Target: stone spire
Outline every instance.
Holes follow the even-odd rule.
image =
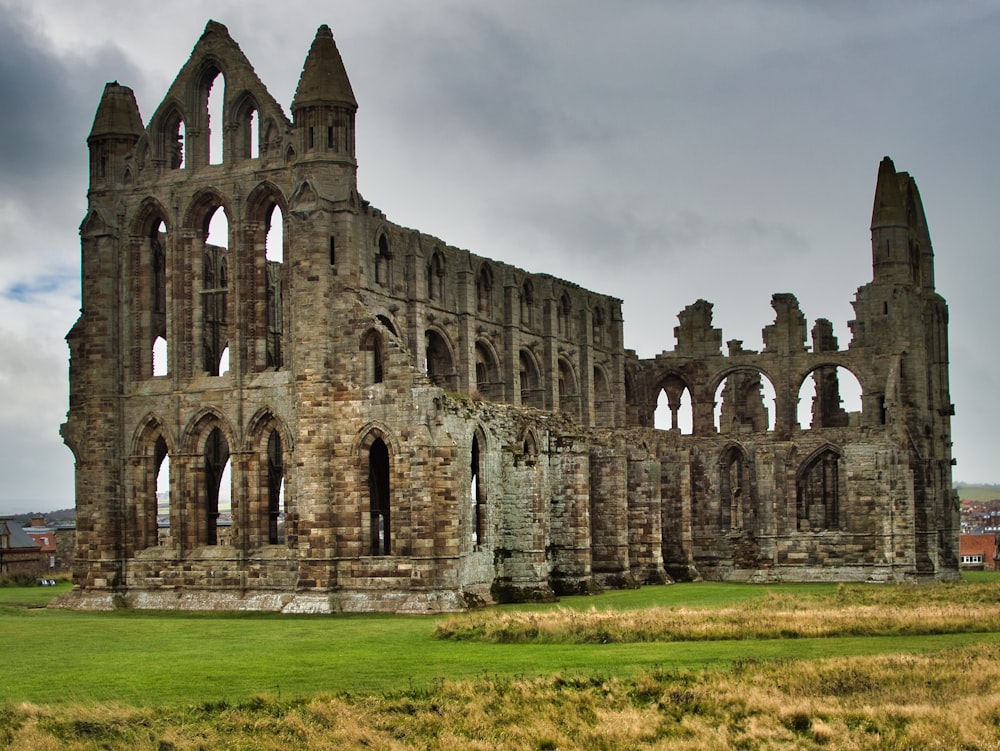
[[[106,84],[101,100],[96,113],[92,129],[88,138],[88,143],[107,137],[131,137],[137,139],[145,132],[133,91],[128,87],[120,85],[116,80]]]
[[[879,165],[871,225],[871,229],[888,226],[903,226],[907,225],[906,208],[898,177],[893,163],[890,157],[886,156]]]
[[[292,105],[293,112],[303,107],[338,104],[357,109],[357,103],[346,70],[330,29],[325,23],[319,27],[304,64]]]

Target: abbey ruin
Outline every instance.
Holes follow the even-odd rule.
[[[683,308],[668,351],[646,360],[626,348],[620,300],[453,247],[444,240],[395,224],[356,191],[355,95],[329,27],[320,27],[308,52],[288,118],[222,24],[210,22],[157,109],[144,126],[132,90],[115,82],[106,85],[90,134],[89,206],[82,224],[82,313],[70,333],[70,405],[62,436],[76,458],[77,550],[69,607],[260,609],[299,612],[368,611],[431,612],[700,577],[728,581],[902,581],[958,578],[958,507],[952,492],[946,303],[935,291],[931,242],[915,181],[886,158],[878,168],[872,219],[873,280],[856,291],[850,343],[842,350],[828,320],[808,324],[792,294],[776,294],[760,352],[723,340],[707,301]],[[839,390],[848,378],[860,385],[861,411],[845,411]],[[212,85],[223,88],[222,123],[208,119]],[[812,385],[811,424],[798,423],[800,391]],[[672,428],[654,428],[654,412],[664,398]],[[222,154],[210,154],[210,131],[222,129]],[[228,227],[219,237],[209,229],[222,216]]]

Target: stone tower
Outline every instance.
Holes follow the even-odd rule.
[[[146,125],[129,88],[107,84],[88,141],[92,160],[87,214],[81,226],[83,312],[70,333],[70,410],[62,434],[75,455],[78,532],[74,593],[63,604],[76,607],[252,608],[303,612],[354,610],[433,611],[698,576],[734,580],[954,578],[957,518],[951,493],[945,304],[934,291],[930,241],[914,183],[885,162],[880,170],[873,221],[874,279],[858,291],[853,342],[842,352],[827,321],[816,322],[810,351],[805,321],[792,294],[777,294],[761,353],[731,341],[725,356],[709,302],[699,301],[680,312],[675,350],[645,361],[624,348],[621,300],[455,248],[438,238],[393,223],[357,193],[356,97],[329,27],[320,27],[309,49],[288,118],[223,25],[211,21]],[[843,410],[838,389],[845,378],[857,378],[864,394],[861,413]],[[811,426],[799,425],[794,405],[804,382],[815,384]],[[674,418],[668,430],[652,427],[659,394]],[[690,431],[677,418],[686,409],[692,414]]]

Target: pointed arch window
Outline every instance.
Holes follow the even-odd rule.
[[[477,547],[486,543],[486,490],[483,475],[483,459],[481,442],[478,435],[473,435],[471,451],[471,479],[470,498],[472,509],[472,546]]]
[[[163,546],[170,536],[170,460],[167,445],[161,434],[154,445],[154,470],[156,479],[153,504],[155,522],[156,536],[152,544]]]
[[[747,480],[747,462],[744,454],[737,446],[731,446],[723,452],[719,465],[719,508],[721,529],[743,530],[748,521],[749,511],[748,507],[749,491]]]
[[[284,523],[285,519],[284,498],[284,473],[282,444],[278,430],[272,430],[267,443],[267,492],[268,544],[282,544],[285,540]]]
[[[376,438],[368,450],[369,523],[369,555],[390,555],[392,550],[390,484],[390,458],[388,448],[382,438]]]
[[[521,288],[520,307],[520,324],[528,329],[534,327],[535,309],[535,303],[533,286],[530,280],[525,280]]]
[[[362,341],[361,350],[365,355],[366,383],[370,385],[384,382],[384,360],[382,336],[373,328],[365,336]]]
[[[432,255],[427,268],[427,297],[429,301],[440,302],[444,301],[445,283],[445,274],[443,257],[440,252],[436,250]]]
[[[804,464],[798,474],[796,484],[796,496],[798,527],[800,531],[814,531],[836,530],[841,527],[841,497],[842,491],[840,473],[840,454],[830,446],[820,451]]]
[[[202,300],[203,368],[211,375],[221,375],[220,368],[223,354],[228,347],[228,221],[224,209],[217,207],[207,222],[203,255]],[[212,244],[212,240],[225,245]]]
[[[214,68],[206,74],[206,105],[208,149],[207,158],[207,163],[211,165],[223,164],[224,158],[224,118],[225,76],[218,70]]]
[[[571,327],[572,305],[568,293],[563,292],[557,303],[557,335],[569,338],[572,334]]]
[[[391,287],[391,261],[392,257],[387,238],[384,233],[379,236],[377,253],[375,259],[375,280],[377,284],[387,288]]]
[[[230,455],[229,444],[221,430],[216,426],[209,434],[205,444],[203,456],[203,467],[204,489],[202,509],[203,515],[204,533],[202,543],[208,545],[219,545],[220,510],[222,503],[231,504],[230,488],[223,488],[223,480],[229,475]]]
[[[488,317],[492,315],[494,306],[494,287],[492,271],[487,263],[483,263],[477,276],[476,283],[477,310],[479,314]]]
[[[280,368],[283,364],[283,321],[282,294],[284,230],[283,214],[278,204],[273,204],[268,211],[266,218],[267,227],[265,239],[266,277],[266,329],[267,333],[266,350],[266,366],[270,368]]]

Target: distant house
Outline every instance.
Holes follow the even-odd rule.
[[[16,574],[36,574],[39,570],[42,560],[42,554],[40,546],[9,516],[0,517],[0,576],[8,576]]]
[[[991,571],[1000,570],[1000,551],[998,551],[998,540],[1000,533],[988,533],[984,534],[960,534],[960,567],[965,570],[986,570]]]
[[[36,517],[31,520],[30,526],[23,530],[40,548],[44,567],[50,569],[57,569],[57,549],[56,528],[47,525],[45,519],[41,517]]]

